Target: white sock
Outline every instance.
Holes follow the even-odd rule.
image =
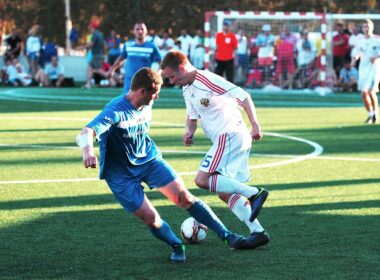
[[[232,194],[228,201],[228,206],[233,213],[242,221],[247,225],[250,231],[250,233],[257,232],[262,232],[265,230],[264,229],[261,225],[257,219],[256,219],[252,222],[249,221],[251,210],[250,205],[247,199],[238,194]]]
[[[374,111],[369,111],[368,114],[369,117],[373,117],[375,115]]]
[[[243,184],[236,180],[219,174],[215,174],[217,175],[212,175],[209,180],[209,190],[212,192],[234,194],[234,193],[243,195],[244,196],[248,198],[258,193],[258,189],[255,187],[253,187]]]

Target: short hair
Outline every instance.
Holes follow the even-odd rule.
[[[188,63],[189,63],[189,61],[186,55],[179,51],[175,50],[171,50],[166,54],[161,63],[161,66],[160,66],[162,70],[168,67],[176,71],[178,70],[180,65],[184,65]]]
[[[163,81],[161,76],[159,73],[148,67],[144,67],[140,69],[134,74],[134,75],[131,82],[131,90],[135,91],[141,88],[143,88],[149,92],[153,92],[157,91],[158,87],[162,85]]]

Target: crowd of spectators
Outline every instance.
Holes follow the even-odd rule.
[[[232,22],[224,21],[223,31],[214,34],[210,41],[211,58],[209,69],[220,75],[225,75],[228,80],[242,86],[254,88],[261,88],[267,85],[273,85],[283,89],[300,89],[317,87],[321,85],[319,77],[320,70],[321,39],[311,35],[306,27],[299,32],[292,32],[287,24],[283,25],[274,35],[270,24],[264,24],[257,30],[246,30]],[[5,66],[1,71],[1,84],[12,86],[26,86],[31,85],[57,87],[73,85],[73,80],[65,76],[65,69],[60,63],[55,44],[47,41],[43,41],[39,33],[39,25],[35,24],[30,29],[25,39],[21,38],[19,31],[15,29],[5,40],[7,47],[4,57]],[[115,71],[113,66],[120,56],[124,42],[116,30],[112,27],[107,38],[99,29],[99,21],[91,21],[88,27],[88,33],[86,43],[78,46],[79,33],[74,26],[70,35],[71,44],[75,50],[85,50],[88,64],[87,81],[84,87],[103,86],[122,87],[125,73],[124,68],[119,66]],[[336,32],[332,39],[333,71],[327,71],[326,82],[337,90],[355,91],[357,82],[357,70],[349,64],[351,56],[356,55],[355,45],[363,35],[359,32],[359,28],[353,24],[346,26],[338,22],[335,27]],[[156,45],[162,57],[171,49],[176,49],[181,51],[189,57],[193,65],[199,69],[204,69],[205,43],[204,35],[202,30],[196,30],[192,37],[186,29],[181,30],[177,37],[173,37],[171,31],[167,30],[158,35],[154,29],[150,29],[145,40]],[[23,69],[18,57],[23,53],[27,59],[29,69]]]

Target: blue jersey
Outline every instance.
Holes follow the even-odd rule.
[[[161,154],[154,142],[149,136],[148,133],[151,121],[151,106],[146,106],[140,111],[133,107],[124,95],[115,98],[106,105],[103,111],[85,126],[95,130],[97,139],[100,147],[100,178],[125,178],[135,176],[129,166],[134,166],[141,165],[161,156]]]
[[[157,47],[154,43],[150,42],[146,42],[142,44],[138,44],[134,41],[129,41],[124,44],[120,57],[124,59],[127,59],[125,65],[125,72],[124,85],[123,92],[128,92],[130,88],[131,81],[133,76],[140,68],[145,67],[151,67],[152,63],[161,61],[161,56],[159,51]]]

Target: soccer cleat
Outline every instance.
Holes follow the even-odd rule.
[[[372,120],[372,124],[376,124],[378,121],[378,116],[374,115],[373,114]]]
[[[265,231],[261,232],[254,232],[250,234],[246,240],[245,244],[242,246],[246,249],[254,249],[260,246],[262,246],[266,244],[270,241],[270,237],[268,233]]]
[[[372,124],[373,123],[373,119],[374,117],[373,116],[369,116],[365,121],[364,123],[368,124]]]
[[[170,261],[174,263],[182,263],[186,261],[185,249],[185,245],[176,243],[172,246],[173,250],[170,257]]]
[[[232,233],[226,233],[226,235],[223,239],[226,244],[232,249],[244,249],[243,247],[244,243],[245,245],[246,239],[244,236]]]
[[[249,200],[251,207],[251,215],[249,219],[250,222],[253,222],[255,220],[259,213],[263,205],[269,194],[270,193],[266,190],[262,188],[258,188],[259,192],[256,194],[250,197]]]

